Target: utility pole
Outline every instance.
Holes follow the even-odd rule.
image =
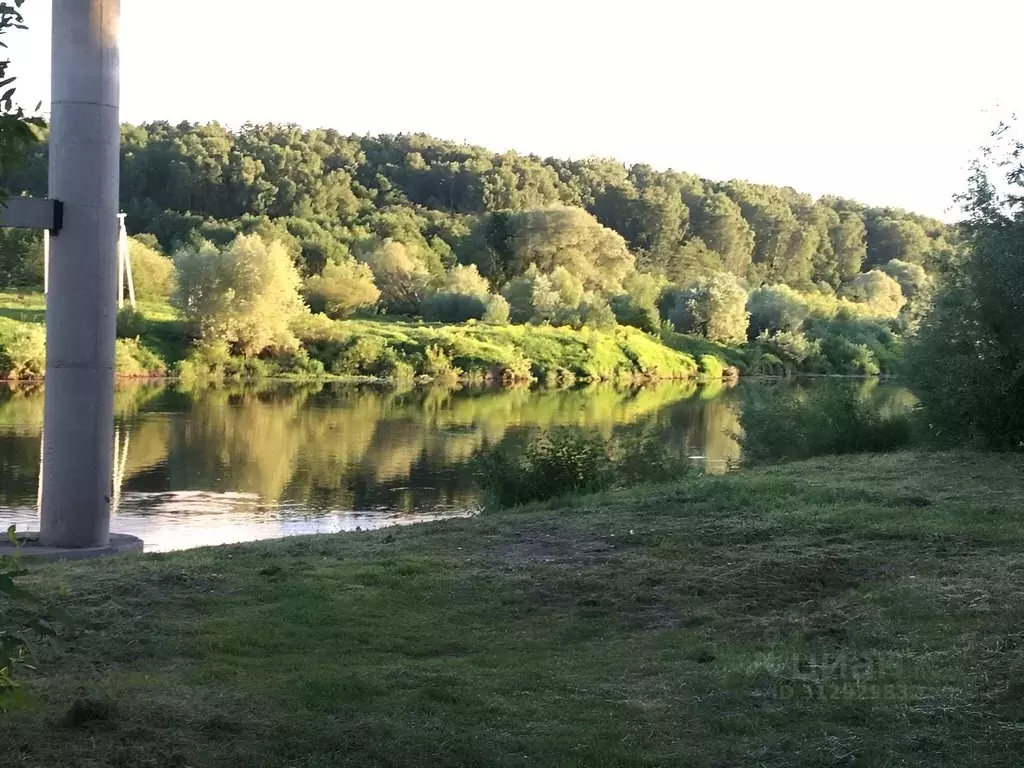
[[[63,204],[62,229],[50,239],[47,309],[47,354],[45,388],[43,479],[40,540],[43,546],[71,548],[105,547],[110,543],[109,522],[112,488],[113,405],[119,194],[119,33],[120,0],[53,0],[51,128],[49,138],[49,196]]]

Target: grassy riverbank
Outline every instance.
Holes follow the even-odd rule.
[[[214,379],[277,376],[300,378],[389,379],[437,378],[470,381],[498,380],[568,385],[578,382],[703,378],[720,379],[732,368],[744,368],[745,352],[676,333],[668,344],[635,328],[621,327],[605,331],[543,326],[493,326],[476,323],[449,325],[391,318],[333,321],[321,315],[310,315],[298,321],[295,331],[302,345],[298,353],[247,360],[228,357],[226,350],[194,350],[175,310],[163,302],[142,302],[137,315],[120,319],[117,368],[121,376],[180,375],[186,378]],[[45,304],[41,294],[0,293],[0,377],[27,379],[39,378],[45,367]]]
[[[61,604],[95,629],[43,655],[13,712],[0,719],[0,756],[5,764],[40,766],[200,766],[455,765],[932,766],[1017,765],[1024,745],[1024,647],[1020,629],[1024,621],[1024,461],[1011,455],[899,453],[796,463],[670,486],[583,498],[564,504],[390,531],[311,538],[41,568],[41,590],[71,589]]]

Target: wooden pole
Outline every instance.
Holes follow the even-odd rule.
[[[130,304],[134,310],[136,307],[136,300],[131,260],[130,251],[125,221],[126,215],[122,213],[120,217],[121,226],[120,235],[122,246],[122,258],[127,279],[128,284]]]
[[[117,254],[118,286],[117,291],[118,309],[124,308],[124,287],[125,257],[124,238],[125,226],[124,224],[125,214],[118,214],[119,227],[118,234]]]

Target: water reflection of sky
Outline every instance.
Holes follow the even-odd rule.
[[[263,505],[255,494],[229,492],[221,493],[202,491],[170,491],[159,493],[125,493],[120,500],[120,510],[111,517],[111,531],[135,535],[143,539],[146,551],[161,552],[298,535],[324,534],[373,529],[471,515],[473,510],[441,509],[408,514],[385,508],[365,511],[337,510],[311,510],[300,504]],[[18,508],[0,508],[0,519],[23,530],[38,528],[38,515],[36,509]]]

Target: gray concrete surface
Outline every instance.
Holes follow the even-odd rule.
[[[103,548],[108,545],[112,474],[114,346],[115,342],[117,223],[119,184],[119,57],[118,40],[120,0],[53,0],[49,197],[63,202],[63,229],[51,238],[47,314],[47,353],[44,422],[43,492],[40,537],[44,545],[60,548]]]
[[[15,547],[4,538],[0,543],[0,556],[9,556],[19,553],[21,557],[47,561],[74,560],[89,559],[127,553],[141,553],[143,549],[143,541],[136,537],[124,534],[109,534],[108,543],[101,546],[66,548],[47,546],[40,542],[38,533],[19,534],[20,546]]]

